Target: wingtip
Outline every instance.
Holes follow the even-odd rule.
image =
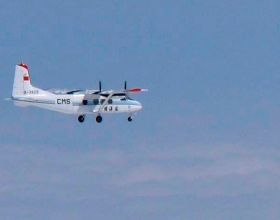
[[[148,91],[148,89],[144,89],[137,87],[133,87],[135,88],[132,88],[126,91],[134,93],[140,92],[144,92]]]

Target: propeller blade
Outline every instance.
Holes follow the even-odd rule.
[[[101,80],[100,82],[99,80],[99,92],[103,91],[102,90]]]
[[[124,84],[124,90],[127,90],[127,81],[125,81]]]

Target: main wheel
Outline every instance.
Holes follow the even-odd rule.
[[[131,122],[132,121],[132,117],[128,117],[128,121]]]
[[[85,116],[83,115],[81,115],[78,117],[78,121],[81,123],[83,123],[85,119]]]
[[[102,121],[102,118],[99,114],[96,118],[96,122],[99,123],[103,122]]]

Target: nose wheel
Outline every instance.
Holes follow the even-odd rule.
[[[132,121],[132,117],[130,115],[128,118],[129,123],[130,122]]]
[[[83,123],[85,119],[85,116],[83,115],[81,115],[78,117],[78,121],[81,123]]]
[[[103,122],[102,121],[102,118],[99,114],[96,118],[96,122],[99,123]]]

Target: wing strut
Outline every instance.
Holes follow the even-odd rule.
[[[109,100],[114,94],[114,93],[115,92],[111,91],[108,96],[103,103],[99,108],[98,110],[97,110],[92,111],[96,113],[100,113],[100,112],[103,108],[106,104],[107,106],[107,104]]]

